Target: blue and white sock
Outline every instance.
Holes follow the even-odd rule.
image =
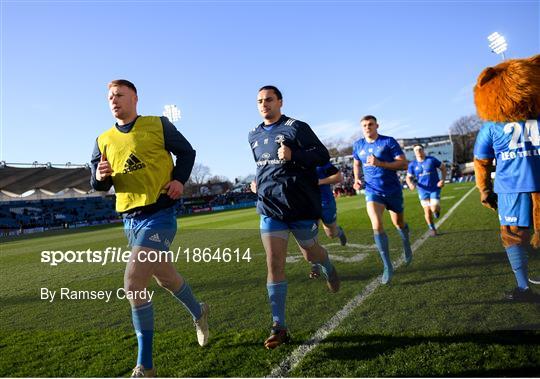
[[[433,223],[429,224],[428,225],[430,230],[436,230],[435,224]]]
[[[194,320],[198,320],[202,315],[202,310],[200,304],[196,299],[193,294],[190,286],[184,280],[184,282],[180,289],[174,295],[186,308],[192,316]]]
[[[288,286],[286,281],[282,281],[280,282],[275,282],[267,283],[267,288],[271,309],[272,314],[273,322],[278,323],[280,327],[286,328],[285,317],[285,310],[287,291]]]
[[[324,275],[328,278],[332,273],[334,269],[334,267],[330,260],[328,252],[327,252],[325,248],[326,256],[325,261],[319,262],[319,266],[320,265]]]
[[[379,233],[375,232],[374,235],[374,239],[378,249],[385,268],[388,269],[393,270],[393,267],[390,259],[389,250],[388,238],[385,232],[379,234]]]
[[[524,290],[528,289],[528,259],[527,252],[525,248],[519,245],[514,245],[506,248],[507,255],[512,269],[515,275],[517,283],[519,289]]]
[[[154,328],[154,323],[153,306],[151,302],[138,306],[132,307],[132,319],[138,342],[138,350],[137,365],[142,365],[146,369],[150,369],[153,367],[152,354],[152,348]]]

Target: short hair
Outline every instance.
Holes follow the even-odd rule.
[[[413,145],[413,150],[417,147],[419,147],[423,149],[424,149],[424,146],[422,144],[418,143]]]
[[[276,87],[272,85],[268,85],[261,87],[258,92],[260,92],[264,90],[270,90],[274,91],[278,99],[278,100],[282,100],[282,94],[280,90]]]
[[[123,79],[112,80],[108,85],[108,89],[115,86],[125,86],[131,89],[137,94],[137,90],[134,84],[131,82],[127,80]]]
[[[365,121],[367,121],[371,120],[375,121],[376,124],[377,122],[377,120],[375,116],[371,115],[367,115],[363,117],[362,117],[360,121],[360,122]]]

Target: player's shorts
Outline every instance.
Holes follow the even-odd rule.
[[[312,246],[317,241],[318,229],[318,220],[304,220],[289,222],[282,221],[268,216],[261,215],[260,220],[260,228],[261,234],[281,238],[287,240],[290,232],[292,232],[299,245],[306,248]]]
[[[498,194],[498,209],[500,224],[506,226],[511,226],[530,227],[532,224],[532,199],[530,193],[505,193],[501,194]]]
[[[396,213],[402,213],[404,209],[403,204],[403,198],[402,191],[396,192],[392,194],[386,195],[377,194],[366,191],[365,195],[366,199],[366,202],[374,202],[379,203],[385,205],[387,209]]]
[[[441,190],[439,187],[438,189],[433,191],[428,191],[420,188],[416,188],[418,189],[418,194],[421,204],[423,207],[436,205],[440,203],[440,196]]]
[[[336,204],[335,200],[331,199],[333,200],[327,202],[325,201],[322,202],[322,214],[321,218],[322,222],[326,225],[330,225],[336,222],[337,218],[337,211]]]
[[[128,239],[128,244],[131,248],[137,246],[150,248],[156,251],[168,251],[177,231],[177,225],[174,207],[170,207],[156,212],[150,215],[142,215],[131,218],[124,218],[124,231]]]

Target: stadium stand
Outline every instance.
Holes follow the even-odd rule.
[[[113,189],[107,193],[94,192],[89,183],[90,175],[89,167],[61,168],[44,165],[37,167],[36,163],[28,167],[13,167],[4,164],[0,165],[0,236],[39,232],[47,230],[73,228],[121,221],[121,217],[114,211],[115,198]],[[222,193],[222,188],[218,186],[209,186],[217,191],[203,196],[184,198],[177,204],[177,215],[184,215],[255,206],[256,196],[249,190],[249,182],[236,187],[232,190]]]

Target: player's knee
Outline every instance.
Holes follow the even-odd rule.
[[[146,288],[145,285],[136,280],[132,278],[129,278],[125,280],[124,285],[124,290],[128,293],[138,292],[143,290]]]
[[[500,231],[502,242],[505,248],[512,246],[517,245],[525,246],[529,244],[530,240],[530,233],[528,228],[521,227],[515,226],[501,226]]]

